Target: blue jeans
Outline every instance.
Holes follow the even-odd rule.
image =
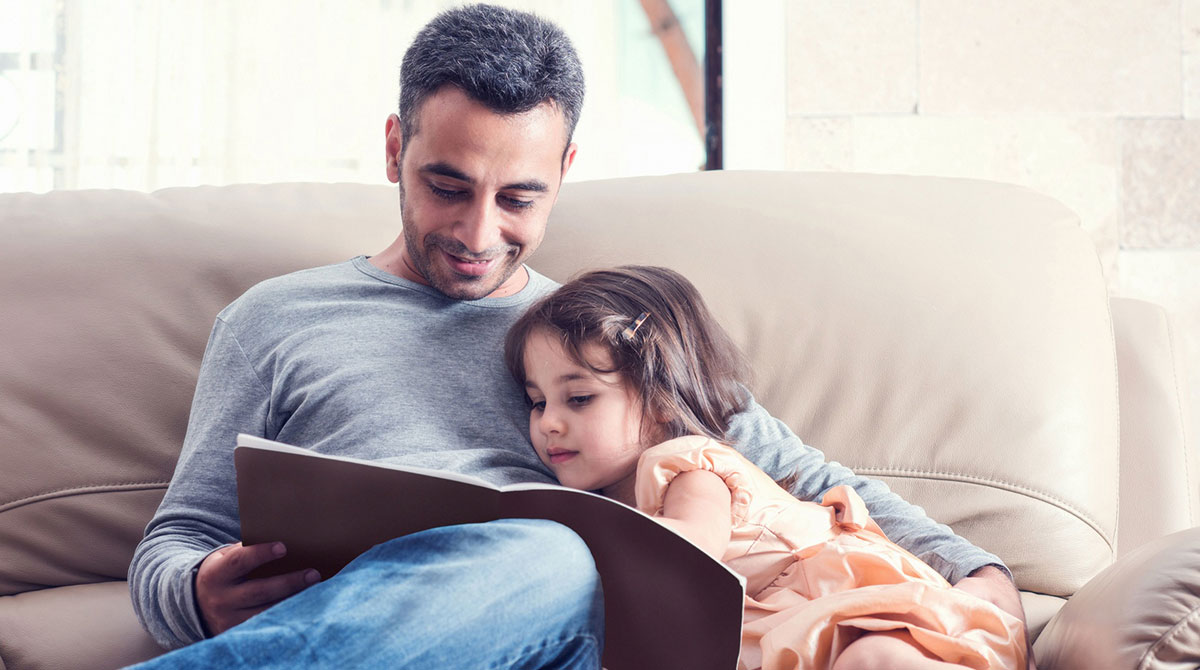
[[[529,669],[540,668],[599,669],[603,640],[603,611],[600,584],[588,547],[571,530],[550,521],[516,519],[432,529],[383,543],[362,554],[338,574],[291,597],[222,634],[138,665],[137,670],[164,668],[412,668]]]

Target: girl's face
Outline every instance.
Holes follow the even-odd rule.
[[[645,446],[642,437],[642,407],[633,388],[618,373],[598,373],[572,359],[556,337],[544,331],[535,331],[525,343],[524,360],[526,381],[525,390],[532,403],[530,414],[530,437],[536,451],[565,487],[597,491],[628,504],[633,502],[633,482],[638,459]],[[602,369],[611,367],[611,357],[601,345],[587,345],[582,349],[587,361]]]

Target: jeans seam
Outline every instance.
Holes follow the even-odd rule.
[[[489,670],[500,670],[504,668],[515,668],[520,663],[535,655],[540,654],[552,647],[565,647],[581,639],[594,648],[599,649],[599,640],[593,635],[582,633],[572,635],[563,637],[550,641],[546,641],[536,647],[523,649],[508,659],[500,660],[489,666]]]

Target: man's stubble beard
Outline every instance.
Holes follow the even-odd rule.
[[[417,226],[409,224],[408,210],[405,205],[406,195],[401,174],[398,185],[401,211],[402,228],[407,254],[405,261],[411,271],[423,278],[427,284],[449,298],[457,300],[474,300],[486,297],[498,289],[521,268],[521,263],[512,263],[508,266],[497,268],[499,273],[493,285],[488,286],[483,283],[489,279],[489,276],[473,277],[459,277],[466,287],[457,287],[435,275],[426,249],[417,237]],[[459,241],[438,236],[433,236],[433,250],[439,249],[457,255],[470,255],[468,249]],[[514,258],[520,254],[520,248],[509,244],[510,249],[517,249]],[[502,255],[507,257],[511,252],[507,250]]]

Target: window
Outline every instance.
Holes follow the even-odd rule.
[[[380,0],[348,3],[331,0],[154,0],[0,0],[0,190],[44,191],[57,188],[126,188],[146,191],[168,186],[309,180],[383,183],[383,121],[396,107],[400,58],[415,31],[442,9],[459,3],[448,0]],[[614,0],[605,3],[570,0],[514,0],[503,4],[535,12],[560,24],[572,38],[584,63],[589,90],[576,138],[582,149],[570,176],[571,180],[697,170],[706,163],[702,127],[697,125],[662,43],[647,18],[655,5],[668,6],[703,72],[705,0]]]

